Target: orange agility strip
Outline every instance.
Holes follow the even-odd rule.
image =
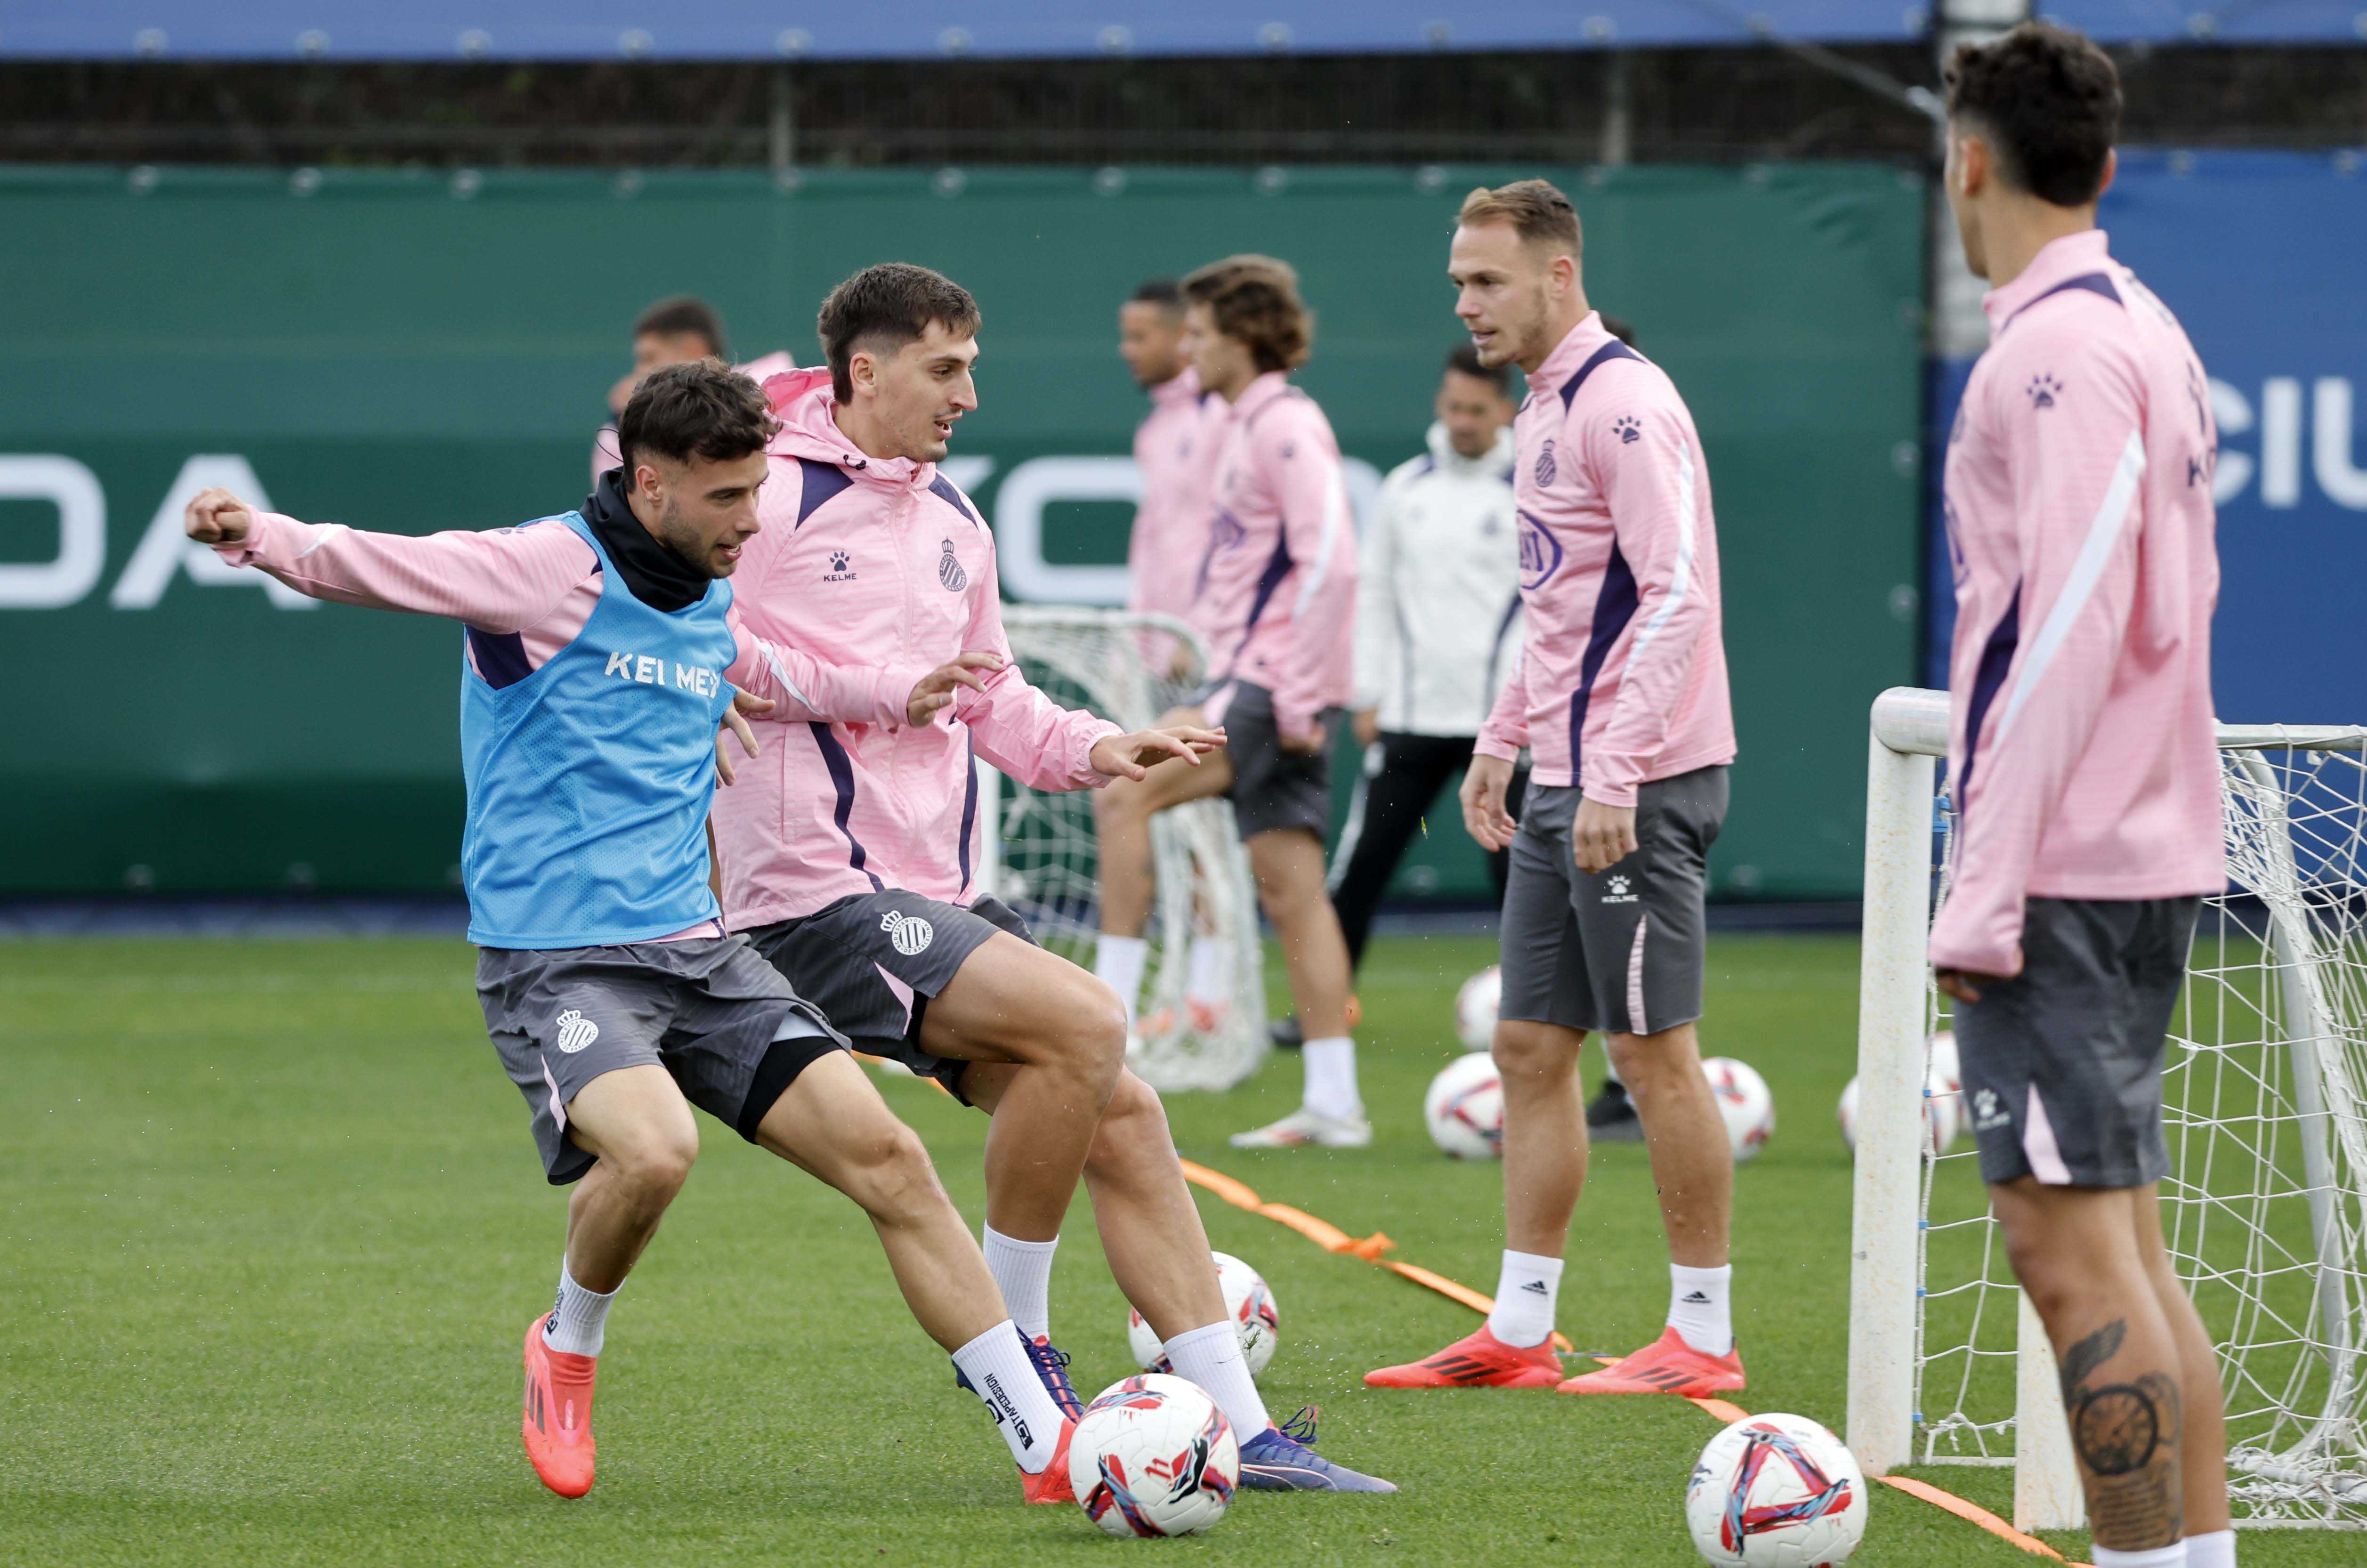
[[[1253,1189],[1232,1176],[1187,1160],[1180,1162],[1185,1177],[1232,1205],[1294,1229],[1331,1253],[1355,1256],[1445,1296],[1484,1315],[1493,1311],[1491,1298],[1429,1269],[1380,1256],[1394,1245],[1383,1233],[1358,1241],[1324,1221],[1287,1205],[1263,1202]],[[1989,1511],[1926,1483],[1908,1477],[1885,1475],[1874,1479],[1965,1519],[2027,1552],[2064,1562],[2063,1555],[2044,1542],[2016,1530]],[[1690,1403],[1725,1424],[1749,1418],[1750,1413],[1722,1399],[1690,1399]],[[1571,1351],[1571,1343],[1557,1331],[1552,1341],[1557,1351]],[[1614,1364],[1613,1358],[1597,1358],[1604,1365]],[[2090,1568],[2082,1562],[2067,1568]]]

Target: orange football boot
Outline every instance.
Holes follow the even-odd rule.
[[[579,1498],[590,1490],[595,1481],[595,1446],[590,1422],[596,1358],[552,1350],[546,1344],[542,1331],[548,1313],[538,1315],[528,1326],[524,1346],[525,1386],[522,1433],[526,1451],[538,1477],[551,1490],[563,1497]]]
[[[1367,1385],[1381,1388],[1445,1388],[1467,1387],[1552,1388],[1561,1383],[1565,1370],[1549,1342],[1530,1348],[1505,1345],[1484,1323],[1478,1330],[1422,1361],[1368,1371],[1364,1380]]]
[[[1738,1345],[1725,1357],[1710,1357],[1689,1346],[1675,1328],[1670,1327],[1652,1344],[1634,1353],[1614,1366],[1564,1381],[1557,1387],[1559,1392],[1576,1394],[1639,1394],[1664,1393],[1698,1399],[1742,1390],[1747,1384]]]
[[[1071,1440],[1075,1428],[1074,1421],[1064,1419],[1052,1459],[1043,1471],[1032,1476],[1022,1471],[1025,1499],[1027,1505],[1069,1504],[1075,1501],[1070,1473],[1069,1459]]]

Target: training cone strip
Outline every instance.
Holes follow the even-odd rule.
[[[1447,1297],[1484,1315],[1493,1312],[1493,1298],[1423,1267],[1383,1256],[1395,1244],[1380,1232],[1359,1241],[1318,1217],[1285,1204],[1264,1202],[1245,1182],[1185,1159],[1180,1163],[1187,1179],[1232,1205],[1297,1231],[1329,1253],[1356,1256]],[[1908,1477],[1886,1475],[1871,1478],[1966,1520],[2027,1552],[2065,1563],[2062,1554],[2043,1541],[2017,1530],[1991,1512],[1931,1484]],[[1723,1424],[1747,1419],[1751,1414],[1727,1401],[1704,1397],[1687,1401]],[[1551,1338],[1557,1351],[1572,1351],[1571,1342],[1557,1331]],[[1596,1358],[1604,1366],[1615,1364],[1614,1358]],[[2067,1568],[2090,1568],[2079,1562]]]

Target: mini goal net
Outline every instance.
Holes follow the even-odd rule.
[[[2216,1346],[2228,1413],[2230,1503],[2239,1526],[2367,1528],[2367,999],[2366,730],[2336,727],[2220,726],[2229,891],[2205,902],[2164,1063],[2165,1129],[2172,1166],[2160,1189],[2169,1249]],[[2070,1528],[2085,1522],[2052,1354],[2009,1268],[1967,1133],[1951,1150],[1933,1152],[1925,1135],[1928,1043],[1948,1022],[1924,957],[1931,909],[1946,896],[1951,803],[1935,780],[1949,733],[1946,693],[1897,689],[1875,702],[1870,758],[1848,1426],[1850,1444],[1871,1474],[1910,1463],[2012,1465],[2018,1528]]]
[[[1157,892],[1147,937],[1150,948],[1128,1064],[1157,1089],[1225,1089],[1253,1074],[1268,1049],[1262,952],[1253,883],[1229,801],[1215,798],[1161,812],[1152,823]],[[1059,704],[1093,711],[1132,731],[1150,726],[1197,687],[1206,675],[1206,651],[1189,627],[1171,617],[1080,608],[1006,605],[1002,614],[1013,652],[1027,678]],[[1042,792],[1012,781],[980,758],[981,797],[999,805],[990,823],[980,884],[1025,917],[1040,944],[1091,970],[1099,929],[1098,850],[1093,791]],[[1213,1017],[1196,1017],[1185,996],[1195,949],[1206,946],[1202,973],[1214,975],[1224,996]]]

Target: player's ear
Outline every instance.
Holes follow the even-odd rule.
[[[2101,179],[2095,194],[2099,200],[2112,187],[2117,173],[2117,149],[2108,149]]]

